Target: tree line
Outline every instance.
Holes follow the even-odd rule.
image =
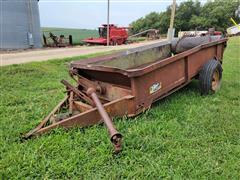
[[[196,30],[206,30],[213,27],[219,31],[225,32],[228,27],[233,26],[233,24],[230,20],[231,16],[235,21],[239,22],[240,20],[239,14],[236,13],[236,10],[239,8],[240,2],[239,0],[208,0],[206,3],[202,4],[198,0],[192,1],[194,0],[190,0],[181,3],[176,7],[175,22],[174,21],[175,32],[181,31]],[[168,30],[170,21],[171,11],[171,6],[168,6],[165,12],[152,12],[144,17],[141,18],[131,23],[130,26],[132,27],[131,32],[134,34],[151,28],[159,30],[161,34],[166,34]]]

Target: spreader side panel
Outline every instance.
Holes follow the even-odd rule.
[[[138,77],[132,78],[132,90],[134,97],[135,95],[135,100],[136,110],[138,111],[148,107],[157,99],[161,96],[167,93],[171,90],[187,81],[186,76],[185,70],[186,63],[185,59],[179,59],[179,60],[162,67],[151,72]]]

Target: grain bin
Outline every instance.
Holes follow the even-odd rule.
[[[18,0],[20,1],[12,0],[0,0],[0,14],[1,12],[0,19],[0,50],[9,49],[19,49],[34,48],[38,48],[42,47],[41,41],[41,37],[40,22],[38,4],[38,0]]]

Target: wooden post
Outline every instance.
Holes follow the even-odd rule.
[[[168,33],[168,40],[171,41],[173,37],[173,32],[174,34],[173,29],[175,15],[176,5],[176,0],[173,0],[172,8],[171,13],[170,25]]]

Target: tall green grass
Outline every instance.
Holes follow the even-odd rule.
[[[1,67],[0,81],[1,99],[0,112],[1,116],[0,125],[0,175],[1,179],[57,179],[158,179],[163,178],[174,179],[240,179],[240,172],[240,79],[239,75],[240,71],[240,37],[230,39],[224,55],[222,88],[218,93],[208,96],[201,96],[198,90],[198,85],[196,81],[168,97],[154,104],[151,110],[132,119],[120,118],[115,121],[117,127],[124,136],[123,151],[117,156],[112,154],[112,146],[108,138],[108,134],[105,127],[100,125],[82,129],[76,128],[68,130],[57,129],[46,135],[26,141],[21,141],[20,135],[28,131],[39,123],[42,118],[63,98],[65,88],[58,82],[62,79],[69,79],[67,69],[67,63],[75,59],[66,59],[55,61],[39,62]],[[83,55],[82,59],[88,57]]]

